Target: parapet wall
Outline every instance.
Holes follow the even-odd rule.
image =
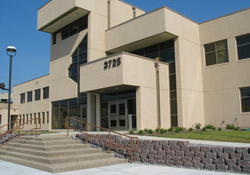
[[[187,167],[185,168],[203,169],[217,171],[222,171],[226,172],[228,171],[242,173],[250,173],[250,148],[244,147],[224,147],[220,146],[200,145],[191,145],[188,141],[184,141],[150,140],[139,140],[139,152],[133,152],[133,160],[137,162],[147,163],[152,164],[158,164],[170,166]],[[117,135],[111,135],[111,141],[113,142],[130,148],[130,140],[129,140]],[[109,146],[108,143],[104,143],[103,141],[90,137],[88,137],[88,143],[98,146],[102,147],[107,150]],[[126,157],[126,158],[130,158],[130,151],[112,145],[111,147],[112,151],[116,152]],[[98,134],[94,135],[97,136],[108,141],[108,135],[102,134],[103,135]],[[86,135],[76,135],[81,139],[85,140]],[[133,141],[133,148],[136,149],[136,143],[137,142]]]

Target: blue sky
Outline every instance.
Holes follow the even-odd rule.
[[[49,0],[2,0],[0,3],[0,83],[4,82],[8,88],[9,64],[9,58],[6,54],[6,48],[10,45],[16,46],[17,50],[17,55],[13,59],[12,86],[41,76],[49,73],[50,42],[50,35],[43,32],[37,31],[36,27],[37,19],[37,10]],[[166,6],[188,17],[197,22],[201,22],[234,12],[246,8],[250,7],[250,0],[123,0],[145,10],[147,12],[153,10],[162,6]]]

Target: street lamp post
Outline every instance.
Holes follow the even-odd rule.
[[[11,90],[11,86],[12,70],[12,56],[13,58],[16,54],[16,48],[12,46],[8,46],[6,52],[9,57],[10,55],[10,62],[9,77],[9,81],[8,96],[8,121],[9,125],[8,126],[8,130],[12,129],[11,128],[10,124],[11,120],[10,113],[10,109],[11,101],[10,103]]]

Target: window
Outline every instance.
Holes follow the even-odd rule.
[[[242,112],[250,112],[250,87],[243,87],[245,88],[240,88],[241,96],[241,102]]]
[[[32,91],[28,92],[27,93],[27,102],[32,102]]]
[[[80,65],[87,63],[87,35],[86,35],[75,51],[72,56],[72,63],[69,68],[69,77],[74,81],[78,83],[79,82],[80,70]]]
[[[35,91],[35,101],[36,101],[40,100],[41,96],[40,98],[41,94],[40,91],[42,90],[38,89],[36,90]]]
[[[47,112],[47,124],[49,124],[49,112]]]
[[[238,54],[238,58],[239,60],[244,59],[250,58],[250,34],[245,35],[236,37],[237,42]]]
[[[29,123],[28,124],[29,121],[29,116],[30,115],[26,114],[26,120],[28,125]]]
[[[25,93],[21,93],[23,94],[20,94],[20,101],[21,105],[23,103],[25,103]]]
[[[61,33],[62,39],[63,40],[69,38],[69,37],[74,35],[86,29],[87,27],[88,29],[88,15],[85,16],[74,22],[65,27],[56,33]],[[53,44],[56,43],[56,40],[53,40]]]
[[[207,66],[223,63],[228,62],[228,53],[227,44],[227,40],[222,40],[217,42],[204,45],[205,49],[206,65]]]
[[[45,114],[46,113],[42,112],[42,124],[45,124]]]
[[[49,97],[49,87],[45,87],[44,89],[43,87],[43,99],[48,99]]]
[[[32,114],[30,114],[30,124],[32,124]]]
[[[2,123],[2,116],[0,114],[0,127]]]

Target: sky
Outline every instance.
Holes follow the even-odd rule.
[[[12,86],[44,75],[49,74],[50,46],[50,34],[39,31],[37,31],[37,10],[50,0],[1,0],[0,5],[0,83],[5,83],[7,89],[8,88],[9,74],[9,58],[6,53],[7,46],[15,46],[17,49],[17,54],[13,59],[12,70]],[[197,22],[202,22],[250,7],[250,0],[124,0],[124,1],[134,5],[139,8],[144,9],[147,13],[159,7],[166,6]]]

